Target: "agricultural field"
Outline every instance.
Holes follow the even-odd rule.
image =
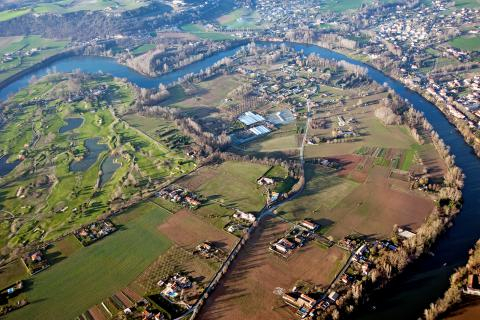
[[[462,36],[455,38],[449,42],[450,45],[458,49],[468,51],[480,51],[480,36],[476,35],[478,36]]]
[[[1,11],[0,14],[0,22],[5,21],[7,21],[26,14],[32,12],[28,9],[20,9],[16,10],[9,10]]]
[[[187,176],[181,179],[178,183],[190,190],[198,193],[204,196],[211,202],[215,202],[225,206],[237,208],[244,211],[258,212],[264,207],[266,199],[256,182],[269,168],[268,166],[244,162],[228,161],[216,166],[204,167],[199,169]]]
[[[388,177],[391,170],[380,165],[375,165],[372,159],[366,159],[356,162],[350,158],[354,165],[336,174],[329,169],[311,165],[306,168],[306,189],[297,197],[281,206],[278,210],[278,214],[292,222],[306,218],[311,218],[322,226],[321,233],[340,239],[352,233],[359,233],[378,238],[384,237],[389,235],[394,224],[409,226],[413,230],[419,227],[435,205],[430,197],[417,191],[409,191],[409,183]]]
[[[249,153],[264,153],[287,152],[295,154],[298,154],[299,142],[299,137],[296,129],[296,125],[294,124],[290,124],[282,126],[277,130],[270,134],[264,137],[257,139],[245,146],[245,151]]]
[[[230,40],[234,38],[232,35],[225,33],[216,32],[207,30],[205,27],[199,24],[189,24],[181,26],[181,30],[185,32],[189,33],[201,39],[204,39],[216,41]]]
[[[171,241],[159,232],[158,227],[167,219],[169,213],[155,205],[147,202],[131,209],[112,220],[121,229],[98,242],[73,252],[70,256],[31,278],[32,285],[26,293],[28,299],[31,303],[27,306],[9,315],[6,319],[32,318],[55,319],[72,319],[103,299],[131,283],[161,254],[165,252],[171,245]]]
[[[59,75],[50,77],[48,81],[40,81],[21,91],[8,102],[26,106],[11,109],[7,115],[8,123],[2,129],[0,137],[0,150],[13,162],[18,156],[25,158],[14,169],[0,178],[1,186],[0,207],[15,220],[1,223],[1,244],[14,246],[38,240],[54,239],[62,234],[94,219],[135,196],[139,188],[166,181],[189,172],[195,167],[193,161],[185,159],[182,151],[168,148],[167,141],[154,138],[119,118],[107,106],[107,102],[114,104],[117,112],[128,109],[133,100],[133,93],[128,85],[106,76],[85,79],[81,81],[82,92],[98,92],[98,97],[91,102],[87,98],[70,102],[62,96],[68,86],[74,86],[74,80]],[[21,175],[35,165],[35,171],[26,178]],[[40,99],[35,103],[29,103],[34,98]]]
[[[285,305],[280,296],[274,293],[280,289],[290,290],[300,281],[325,288],[334,278],[348,258],[348,254],[341,249],[334,247],[326,249],[315,243],[310,243],[294,252],[288,259],[278,256],[268,250],[269,243],[282,235],[291,226],[277,218],[266,218],[259,226],[233,263],[230,272],[226,274],[202,310],[199,319],[289,319],[294,317],[292,311]]]
[[[0,57],[10,53],[10,60],[0,59],[0,81],[1,81],[21,71],[34,65],[51,56],[60,52],[68,46],[68,41],[50,39],[46,39],[36,35],[29,35],[31,36],[17,37],[12,37],[0,38]]]
[[[195,85],[195,88],[189,88],[192,92],[192,96],[175,103],[174,106],[187,109],[190,108],[195,109],[199,109],[207,107],[220,107],[224,104],[224,100],[231,91],[239,87],[242,83],[242,78],[239,76],[226,75],[228,76],[219,76],[207,81],[204,81]],[[196,110],[192,110],[193,113]]]

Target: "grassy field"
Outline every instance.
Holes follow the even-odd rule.
[[[29,35],[31,36],[19,37],[9,37],[13,41],[0,41],[0,56],[8,53],[16,55],[14,61],[8,62],[0,63],[0,81],[5,79],[12,75],[32,66],[53,55],[60,52],[68,45],[68,41],[55,40],[51,39],[46,39],[36,35]],[[30,56],[17,56],[35,48],[40,50],[40,51]]]
[[[316,145],[307,145],[305,149],[305,157],[310,158],[340,155],[345,154],[351,154],[363,146],[370,146],[390,148],[410,149],[411,145],[415,142],[404,126],[385,126],[377,119],[367,114],[358,117],[359,124],[361,134],[359,138],[352,142],[336,143],[323,143]]]
[[[20,9],[16,10],[9,10],[1,11],[0,14],[0,22],[5,21],[7,21],[26,14],[30,12],[30,9]]]
[[[264,137],[255,140],[247,145],[246,150],[248,152],[258,152],[262,153],[277,152],[292,150],[299,148],[298,138],[297,131],[296,133],[295,123],[290,124],[282,126],[280,129]]]
[[[233,36],[229,34],[210,31],[207,31],[202,25],[196,24],[189,24],[181,26],[181,30],[185,31],[198,37],[198,38],[211,40],[215,41],[230,40],[234,38]]]
[[[215,167],[205,167],[200,169],[188,176],[182,179],[179,183],[194,191],[198,192],[210,200],[229,206],[238,208],[245,211],[259,211],[265,204],[265,198],[262,193],[262,189],[259,189],[256,180],[264,174],[269,168],[268,166],[244,162],[227,161]]]
[[[452,46],[461,50],[472,51],[479,51],[480,49],[480,36],[462,36],[454,39],[449,42]]]
[[[480,1],[478,0],[456,0],[455,2],[455,6],[458,8],[479,8],[480,6]]]
[[[157,46],[154,44],[144,44],[142,45],[137,47],[133,50],[130,52],[134,55],[140,55],[146,52],[155,48]]]
[[[22,280],[28,277],[27,269],[22,261],[19,258],[9,263],[0,267],[0,290],[2,290],[8,286],[13,285],[17,280]]]
[[[259,29],[265,27],[258,24],[259,16],[257,12],[253,10],[246,8],[240,8],[218,18],[217,20],[221,25],[226,27],[230,29]]]
[[[306,189],[297,197],[291,201],[287,202],[278,209],[280,215],[290,220],[299,220],[308,217],[314,217],[316,211],[327,211],[333,208],[352,192],[358,185],[356,182],[334,175],[331,169],[326,169],[321,167],[307,166],[305,171],[306,181]]]
[[[207,81],[202,82],[197,85],[197,92],[192,96],[174,103],[175,107],[186,108],[216,107],[222,106],[227,95],[230,92],[241,85],[242,81],[242,77],[227,75],[229,76],[219,76]]]
[[[158,227],[169,215],[166,211],[151,203],[144,203],[117,217],[113,221],[120,226],[120,230],[92,245],[74,252],[69,258],[52,266],[47,270],[33,277],[33,284],[27,295],[30,304],[24,308],[11,314],[7,319],[72,319],[96,303],[132,282],[150,264],[161,254],[169,248],[171,242],[158,231]]]

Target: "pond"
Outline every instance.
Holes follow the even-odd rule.
[[[15,161],[8,162],[9,156],[5,155],[0,157],[0,177],[4,176],[11,172],[21,161],[19,159],[13,160]]]
[[[102,162],[101,167],[102,174],[100,178],[100,187],[103,187],[111,178],[116,171],[121,165],[118,161],[117,157],[112,155],[110,155]]]
[[[81,126],[83,122],[83,118],[68,118],[64,120],[68,123],[59,129],[59,133],[64,133],[75,129]]]
[[[100,153],[108,149],[106,145],[98,143],[101,138],[95,137],[97,138],[92,138],[85,140],[85,147],[88,149],[83,159],[76,161],[72,161],[70,164],[70,171],[75,172],[83,172],[90,168],[97,160]]]

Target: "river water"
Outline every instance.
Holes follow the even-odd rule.
[[[433,255],[428,255],[413,264],[384,290],[377,294],[373,295],[371,304],[376,306],[375,312],[369,309],[355,318],[372,320],[383,319],[416,319],[421,315],[424,308],[442,294],[448,286],[448,279],[454,268],[466,263],[467,252],[480,236],[480,161],[472,152],[471,147],[466,144],[461,136],[437,108],[418,94],[410,90],[399,82],[390,78],[381,72],[367,65],[335,52],[312,45],[286,43],[291,47],[306,54],[315,53],[324,58],[338,60],[343,60],[366,67],[371,78],[381,84],[386,84],[398,94],[412,103],[417,110],[422,111],[443,140],[451,147],[451,153],[456,156],[456,162],[466,174],[464,193],[464,205],[461,213],[455,220],[455,224],[439,240],[433,249]],[[168,84],[189,73],[195,73],[210,66],[221,59],[234,54],[238,48],[234,48],[214,55],[204,60],[192,64],[177,71],[153,78],[141,75],[109,58],[95,57],[71,57],[60,60],[23,77],[0,90],[0,99],[4,99],[26,86],[33,75],[40,77],[53,70],[60,72],[70,72],[76,69],[86,72],[102,72],[127,79],[138,86],[148,88],[156,87],[160,84]],[[268,45],[262,41],[261,45]]]

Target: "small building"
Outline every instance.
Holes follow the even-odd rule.
[[[242,211],[238,210],[237,211],[234,215],[234,218],[241,220],[243,220],[247,221],[251,223],[255,222],[256,218],[253,214],[249,213],[246,213]]]
[[[480,296],[480,282],[479,275],[477,274],[469,274],[467,280],[467,286],[466,293],[469,294],[476,295]]]
[[[318,229],[319,225],[313,222],[306,220],[304,220],[299,224],[303,227],[311,231],[316,231]]]
[[[339,295],[337,292],[333,291],[334,292],[331,292],[328,296],[329,299],[334,302],[338,299]]]

